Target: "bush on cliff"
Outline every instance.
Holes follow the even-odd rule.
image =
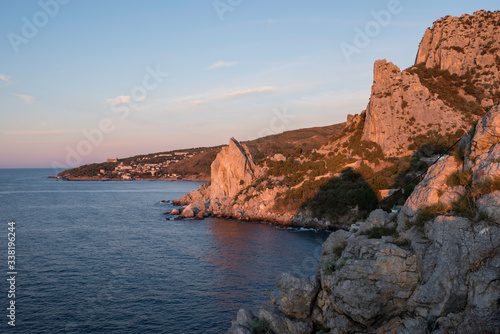
[[[324,218],[330,220],[335,220],[349,213],[349,211],[357,206],[360,212],[367,213],[375,209],[378,203],[377,196],[370,186],[363,180],[362,176],[351,169],[346,169],[339,177],[333,178],[320,188],[316,195],[305,204],[306,208],[310,209],[315,216]]]

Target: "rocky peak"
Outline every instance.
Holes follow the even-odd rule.
[[[469,124],[462,115],[446,104],[421,83],[417,75],[408,70],[402,71],[394,64],[385,60],[376,60],[374,67],[374,79],[370,101],[366,111],[366,118],[364,126],[362,140],[378,143],[386,156],[399,156],[408,155],[412,150],[411,145],[419,146],[419,138],[432,136],[433,132],[452,135],[458,130],[467,128]]]
[[[235,138],[231,138],[228,146],[223,148],[214,161],[211,166],[211,175],[210,198],[232,198],[241,190],[252,184],[252,182],[260,173],[260,168],[256,166],[248,149],[245,145],[240,144]]]
[[[374,79],[370,101],[367,109],[362,140],[378,143],[386,156],[404,156],[423,144],[426,138],[437,137],[447,138],[456,137],[457,131],[466,129],[492,106],[500,102],[500,11],[494,12],[479,11],[472,15],[464,15],[460,17],[448,16],[435,22],[432,28],[427,29],[420,44],[415,66],[402,71],[394,64],[385,60],[377,60],[374,65]]]
[[[482,11],[478,11],[471,15],[466,14],[459,17],[447,16],[435,22],[432,28],[427,29],[421,42],[416,59],[416,64],[424,62],[427,68],[438,67],[443,70],[447,70],[453,74],[464,75],[468,70],[479,66],[488,68],[495,73],[497,78],[499,70],[496,65],[495,59],[500,47],[500,11],[492,12]]]

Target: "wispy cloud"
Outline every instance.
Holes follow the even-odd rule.
[[[29,95],[19,94],[15,93],[11,93],[11,94],[20,98],[24,101],[25,104],[29,105],[33,103],[34,101],[34,97]]]
[[[129,95],[121,95],[113,98],[110,98],[106,99],[106,103],[112,105],[124,104],[128,104],[134,102],[139,102],[144,100],[145,98],[144,96],[140,96],[136,99],[131,99],[133,98]]]
[[[219,61],[207,67],[206,70],[210,70],[217,69],[225,67],[231,67],[236,65],[238,63],[235,61]]]
[[[264,87],[250,88],[252,89],[239,90],[228,93],[222,94],[223,95],[209,97],[205,99],[192,101],[193,102],[191,103],[196,105],[208,102],[217,101],[221,101],[243,96],[247,95],[263,93],[273,91],[275,90],[275,87],[269,86],[262,86]]]
[[[0,82],[0,88],[8,86],[12,84],[13,83],[10,78],[10,77],[1,73],[0,74],[0,80],[4,83]]]
[[[81,130],[73,129],[59,129],[55,130],[38,130],[18,131],[7,131],[3,133],[6,135],[33,135],[31,136],[38,135],[49,135],[56,134],[73,133],[77,133],[81,132]]]

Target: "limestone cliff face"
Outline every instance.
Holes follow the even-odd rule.
[[[432,28],[426,31],[421,42],[414,67],[402,71],[395,65],[385,60],[376,61],[374,67],[374,80],[369,104],[366,113],[366,119],[362,139],[378,143],[387,156],[405,156],[411,151],[407,148],[419,135],[430,136],[435,131],[444,136],[452,136],[460,128],[467,128],[491,107],[500,101],[500,12],[489,12],[479,11],[472,15],[464,15],[460,17],[448,16],[435,22]],[[446,85],[443,90],[439,85]],[[445,73],[439,70],[450,71]]]
[[[468,122],[463,120],[463,115],[455,111],[421,84],[418,75],[406,71],[402,71],[394,64],[385,60],[376,61],[374,67],[374,81],[370,101],[366,111],[366,117],[362,140],[371,141],[379,144],[386,156],[402,156],[410,153],[409,145],[413,143],[411,139],[421,135],[426,135],[434,130],[440,133],[455,133],[458,129],[468,127]]]
[[[251,184],[260,173],[260,169],[253,162],[251,155],[246,146],[242,145],[232,137],[228,146],[223,148],[214,161],[211,166],[211,181],[210,194],[211,198],[233,198],[238,192]]]
[[[479,11],[471,15],[463,15],[460,17],[447,16],[435,22],[432,28],[427,29],[421,42],[416,59],[416,64],[423,63],[430,68],[437,66],[442,69],[461,75],[465,74],[469,69],[479,67],[488,67],[492,73],[485,78],[483,76],[480,80],[489,81],[493,78],[498,78],[499,70],[496,65],[495,61],[496,49],[500,48],[500,12],[491,12]]]
[[[430,168],[425,178],[417,187],[400,213],[387,213],[380,209],[372,212],[366,221],[353,225],[349,231],[339,230],[331,234],[322,247],[317,274],[309,278],[283,274],[275,282],[280,292],[256,314],[241,309],[227,334],[250,333],[256,317],[275,333],[288,333],[305,334],[316,333],[317,328],[328,328],[329,333],[461,333],[497,333],[500,326],[500,315],[498,311],[500,296],[500,165],[500,105],[496,105],[461,141],[459,146],[464,153],[463,160],[448,155]],[[446,211],[439,215],[429,216],[419,223],[415,223],[416,214],[425,207],[440,203]],[[465,212],[465,217],[457,215],[468,208],[451,209],[451,202],[474,204],[473,213]],[[462,186],[448,185],[451,175],[461,175],[465,181]]]
[[[402,214],[399,220],[401,229],[406,222],[415,220],[417,212],[423,208],[439,204],[445,209],[449,209],[451,205],[465,195],[473,209],[477,209],[477,213],[487,217],[496,223],[500,223],[500,104],[491,109],[485,117],[467,134],[462,137],[460,144],[460,148],[464,153],[463,161],[457,161],[456,157],[448,156],[442,159],[428,170],[423,180],[416,188],[403,207]],[[457,184],[450,182],[450,177],[457,176]],[[458,175],[463,181],[459,182]]]

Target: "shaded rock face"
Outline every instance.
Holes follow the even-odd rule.
[[[449,195],[445,196],[442,194],[455,192],[459,193],[461,189],[452,189],[448,190],[446,183],[447,178],[454,173],[458,172],[461,168],[460,164],[451,156],[447,156],[429,168],[422,182],[418,184],[414,191],[405,204],[404,211],[410,216],[412,216],[421,208],[439,203],[449,205],[454,196]]]
[[[399,224],[397,235],[392,215],[380,210],[373,211],[365,222],[357,223],[359,229],[350,231],[340,230],[331,234],[323,245],[319,267],[314,278],[301,278],[283,273],[275,283],[280,292],[275,305],[268,305],[259,311],[258,317],[266,321],[274,333],[313,333],[313,328],[328,328],[331,333],[427,333],[431,330],[436,333],[498,333],[500,326],[500,217],[500,190],[481,194],[475,203],[487,213],[488,218],[471,220],[463,217],[441,215],[424,222],[420,228]],[[463,161],[448,155],[431,167],[422,182],[415,188],[398,217],[414,218],[423,207],[439,203],[449,206],[454,194],[468,192],[475,185],[500,175],[496,173],[500,158],[498,147],[500,140],[500,110],[498,106],[491,109],[478,125],[462,138],[460,146],[465,153]],[[451,175],[465,172],[468,176],[467,186],[446,185]],[[367,235],[375,235],[374,231],[387,230],[377,238],[369,239]],[[228,332],[235,333],[248,327],[242,326]]]
[[[315,278],[300,278],[283,273],[275,283],[281,292],[276,305],[268,305],[259,311],[258,318],[265,319],[274,333],[313,333],[312,327],[328,328],[333,333],[427,333],[431,325],[441,328],[436,333],[457,333],[488,332],[497,333],[500,323],[497,301],[500,297],[500,282],[498,274],[500,269],[500,227],[484,222],[474,223],[465,218],[441,216],[427,223],[423,232],[411,238],[409,246],[402,247],[395,244],[396,238],[388,236],[381,239],[370,239],[358,233],[339,231],[332,233],[323,246],[319,269]],[[239,333],[232,328],[228,333]]]
[[[254,163],[248,149],[233,138],[230,139],[229,146],[223,148],[214,161],[211,166],[211,185],[210,194],[211,198],[224,198],[222,197],[232,198],[242,189],[250,185],[259,173],[260,170]]]
[[[398,219],[399,223],[399,230],[403,229],[405,220],[414,218],[416,213],[423,208],[438,204],[442,204],[446,208],[464,196],[471,196],[475,193],[479,193],[479,197],[474,200],[479,213],[485,214],[493,221],[500,224],[500,189],[493,188],[489,193],[484,190],[477,190],[483,184],[490,182],[500,182],[500,104],[491,109],[469,133],[463,136],[459,145],[460,149],[464,151],[464,161],[457,161],[453,156],[447,156],[434,165],[430,167],[423,180],[417,186],[406,202]],[[454,175],[469,175],[470,181],[466,181],[466,185],[448,185],[448,179]]]
[[[468,123],[462,119],[462,115],[445,104],[442,100],[430,93],[428,89],[420,83],[418,75],[412,74],[407,71],[402,71],[394,64],[385,60],[377,60],[374,65],[374,80],[369,104],[366,111],[366,117],[362,139],[368,141],[372,141],[380,145],[384,153],[388,156],[402,156],[410,153],[409,145],[411,142],[408,138],[424,134],[431,130],[439,130],[440,133],[447,130],[455,132],[458,128],[468,128]]]
[[[319,282],[316,277],[314,277],[307,279],[301,279],[286,273],[281,274],[276,281],[276,285],[280,291],[279,304],[279,310],[288,317],[293,318],[306,319],[310,314],[315,297],[319,289]]]

